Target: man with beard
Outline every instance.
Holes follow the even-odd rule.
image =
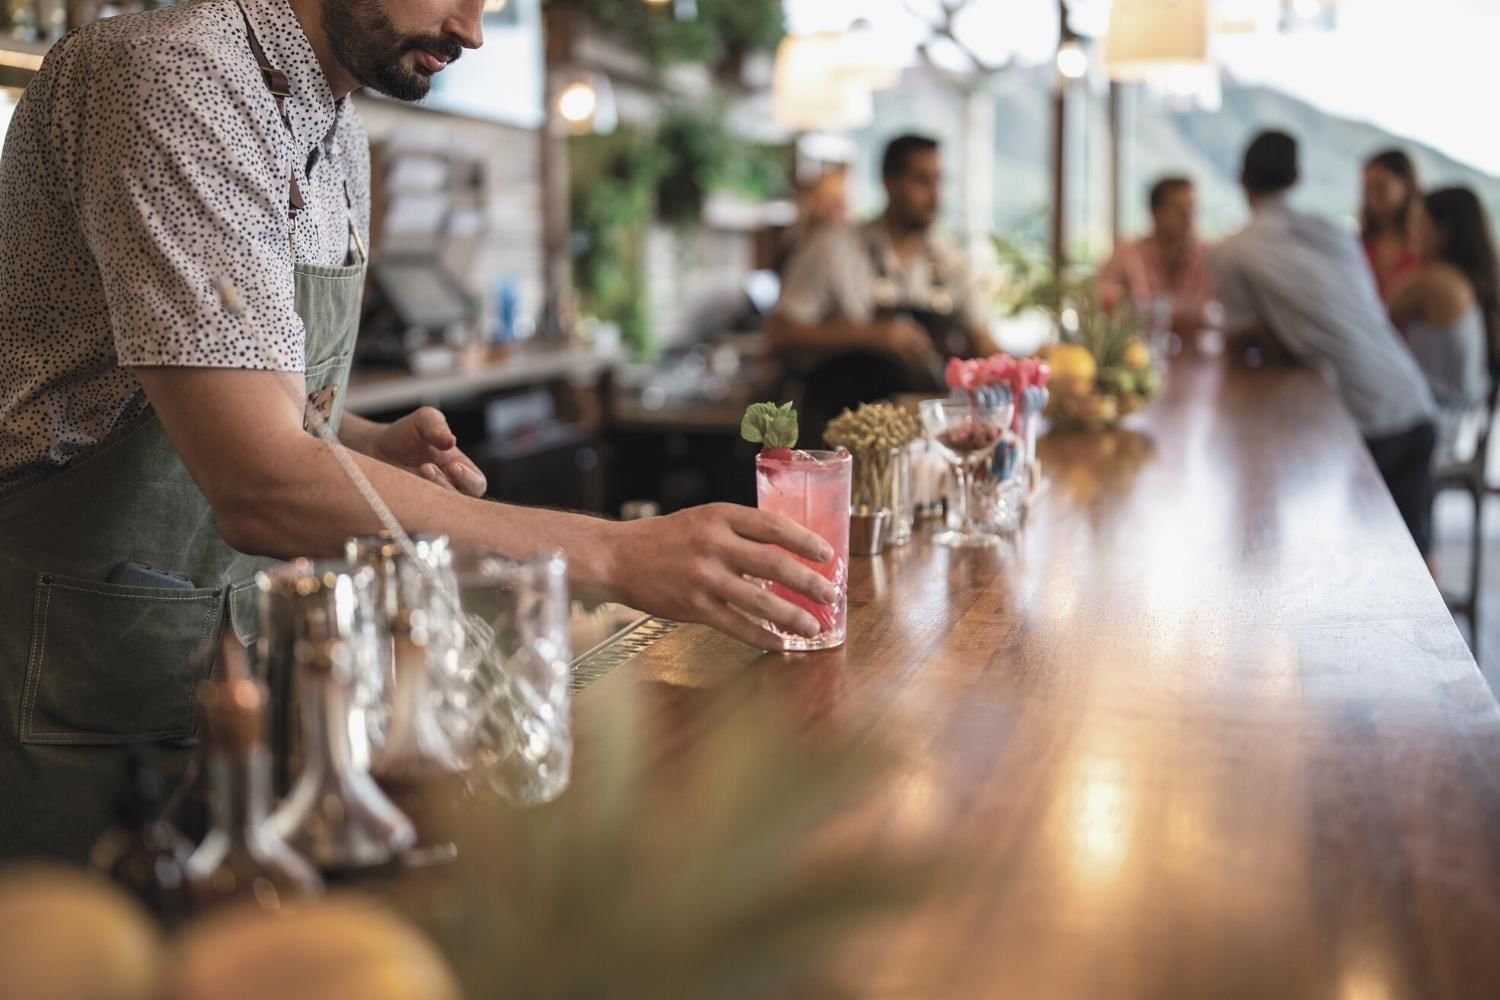
[[[105,824],[124,775],[123,747],[157,742],[169,772],[181,771],[196,727],[191,696],[204,649],[224,627],[246,643],[254,636],[253,574],[282,558],[339,554],[345,539],[382,527],[340,464],[354,462],[404,528],[519,557],[554,547],[566,550],[574,593],[621,601],[662,616],[708,623],[752,645],[782,647],[760,620],[815,636],[815,618],[746,578],[778,580],[817,605],[834,601],[833,586],[794,558],[829,559],[828,545],[788,519],[722,504],[627,524],[482,501],[485,481],[433,408],[384,426],[341,413],[363,282],[369,207],[368,142],[348,95],[360,86],[419,100],[446,65],[481,43],[482,0],[192,0],[155,11],[107,19],[70,35],[55,45],[15,111],[0,164],[0,782],[0,857],[42,853],[78,859]],[[343,448],[331,448],[307,431],[334,427]]]
[[[784,279],[782,295],[769,324],[770,339],[801,384],[803,421],[810,442],[841,409],[907,392],[934,392],[943,389],[943,366],[947,357],[994,353],[995,347],[988,330],[988,317],[962,256],[938,240],[932,231],[939,213],[942,177],[938,142],[924,136],[904,135],[890,141],[883,156],[882,175],[888,201],[883,214],[858,228],[834,227],[817,234],[791,262]]]

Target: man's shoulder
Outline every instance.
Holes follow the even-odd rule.
[[[852,256],[863,255],[866,244],[865,227],[844,223],[833,223],[822,227],[808,237],[796,256],[825,268],[832,266],[834,262],[846,260]]]
[[[192,71],[241,65],[253,68],[253,59],[246,41],[244,26],[233,0],[190,0],[184,3],[99,20],[69,34],[50,51],[41,72],[120,79],[139,74],[143,85],[170,87],[181,78],[197,75]]]

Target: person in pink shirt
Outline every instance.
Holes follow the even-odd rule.
[[[1183,177],[1168,177],[1157,182],[1150,191],[1150,205],[1153,223],[1151,235],[1120,244],[1099,275],[1101,290],[1108,298],[1128,298],[1142,313],[1153,314],[1159,309],[1170,309],[1171,328],[1180,335],[1193,335],[1210,325],[1209,308],[1215,301],[1215,289],[1205,246],[1198,240],[1195,230],[1196,199],[1193,181]]]

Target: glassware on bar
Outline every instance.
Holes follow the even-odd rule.
[[[887,547],[906,545],[911,540],[914,529],[917,508],[913,480],[911,447],[907,445],[892,450],[890,461],[891,493],[893,502],[891,523],[887,535]]]
[[[346,556],[352,564],[369,566],[375,574],[375,596],[381,623],[386,630],[404,611],[424,612],[425,656],[430,673],[429,689],[438,721],[454,749],[462,756],[468,756],[485,694],[481,679],[465,668],[463,622],[457,603],[451,553],[446,536],[411,535],[412,552],[406,553],[389,533],[350,539],[346,544]],[[376,704],[369,715],[371,743],[378,749],[384,742],[390,718],[395,667],[394,644],[387,633],[379,643]]]
[[[453,553],[453,569],[465,622],[465,670],[481,678],[488,693],[476,735],[476,764],[495,791],[512,802],[531,806],[556,799],[569,784],[572,756],[569,664],[571,660],[569,631],[570,609],[566,558],[557,551],[521,563],[482,549],[459,549]]]
[[[1014,533],[1020,526],[1027,498],[1027,476],[1022,439],[1016,434],[1008,431],[1003,433],[994,451],[977,469],[970,486],[969,513],[973,521],[981,530],[1004,535]],[[956,530],[961,527],[954,510],[948,520],[949,527]]]
[[[454,855],[452,817],[467,793],[464,778],[466,763],[451,743],[437,716],[437,702],[432,695],[432,674],[427,650],[429,641],[428,611],[402,606],[388,623],[392,639],[393,670],[389,700],[390,717],[383,744],[376,750],[370,770],[382,790],[415,822],[417,847],[424,853],[423,861],[444,860]],[[402,580],[407,589],[421,590],[414,580]],[[402,570],[403,575],[415,572],[409,565]],[[431,607],[430,597],[419,600]]]
[[[126,753],[127,789],[116,804],[116,825],[105,832],[93,846],[89,860],[90,867],[109,878],[143,904],[159,922],[170,929],[186,920],[191,910],[186,865],[192,849],[190,844],[163,816],[164,795],[162,775],[143,746],[131,746]]]
[[[309,862],[288,846],[270,822],[272,796],[269,754],[264,739],[267,692],[265,685],[249,676],[232,629],[224,628],[220,648],[221,680],[201,682],[197,693],[206,735],[212,823],[209,833],[186,863],[194,907],[200,909],[231,903],[249,903],[265,910],[276,910],[293,899],[321,894],[322,882]]]
[[[942,516],[947,484],[950,475],[946,461],[936,447],[924,438],[912,443],[908,449],[909,481],[916,520],[930,520]]]
[[[929,400],[920,403],[921,419],[930,439],[947,458],[954,475],[954,483],[949,502],[956,508],[957,528],[940,533],[934,540],[941,545],[958,548],[990,547],[1000,543],[998,536],[980,531],[970,511],[971,485],[974,474],[996,449],[1011,418],[1011,408],[1008,394],[989,394],[977,393],[967,397]]]
[[[781,637],[787,651],[811,651],[838,647],[844,643],[846,629],[852,458],[847,451],[793,451],[787,458],[758,454],[756,462],[757,495],[760,509],[782,514],[823,538],[834,548],[833,558],[824,564],[802,561],[834,583],[840,595],[832,605],[819,605],[779,584],[768,584],[774,594],[809,612],[823,628],[818,636],[811,638],[788,633],[767,622],[764,626]]]
[[[373,570],[340,562],[297,559],[257,575],[258,603],[257,673],[270,685],[273,696],[272,742],[277,789],[285,795],[300,770],[302,726],[295,707],[300,703],[299,678],[300,646],[337,639],[346,645],[352,672],[349,699],[349,735],[352,766],[367,771],[371,757],[371,733],[382,731],[384,715],[382,706],[381,649],[386,636],[380,618]]]
[[[298,644],[298,688],[302,725],[302,773],[273,819],[278,834],[327,873],[344,873],[383,866],[415,846],[416,834],[411,821],[393,804],[354,758],[351,719],[354,668],[349,648],[342,640],[332,639]]]

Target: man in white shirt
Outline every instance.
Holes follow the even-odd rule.
[[[1211,258],[1224,311],[1226,332],[1241,345],[1273,358],[1287,358],[1319,368],[1334,382],[1349,413],[1357,424],[1419,548],[1425,555],[1430,548],[1435,405],[1424,376],[1387,316],[1355,236],[1328,219],[1295,211],[1286,197],[1299,178],[1297,141],[1282,132],[1266,132],[1255,138],[1245,153],[1242,182],[1253,216],[1250,225],[1215,249]]]
[[[924,136],[903,135],[888,143],[881,167],[888,200],[884,213],[861,226],[832,226],[819,233],[791,260],[769,331],[774,348],[804,377],[804,423],[811,441],[843,407],[877,400],[896,393],[940,390],[945,357],[994,353],[995,347],[988,330],[989,315],[961,253],[943,243],[933,231],[940,207],[941,166],[938,142]]]

